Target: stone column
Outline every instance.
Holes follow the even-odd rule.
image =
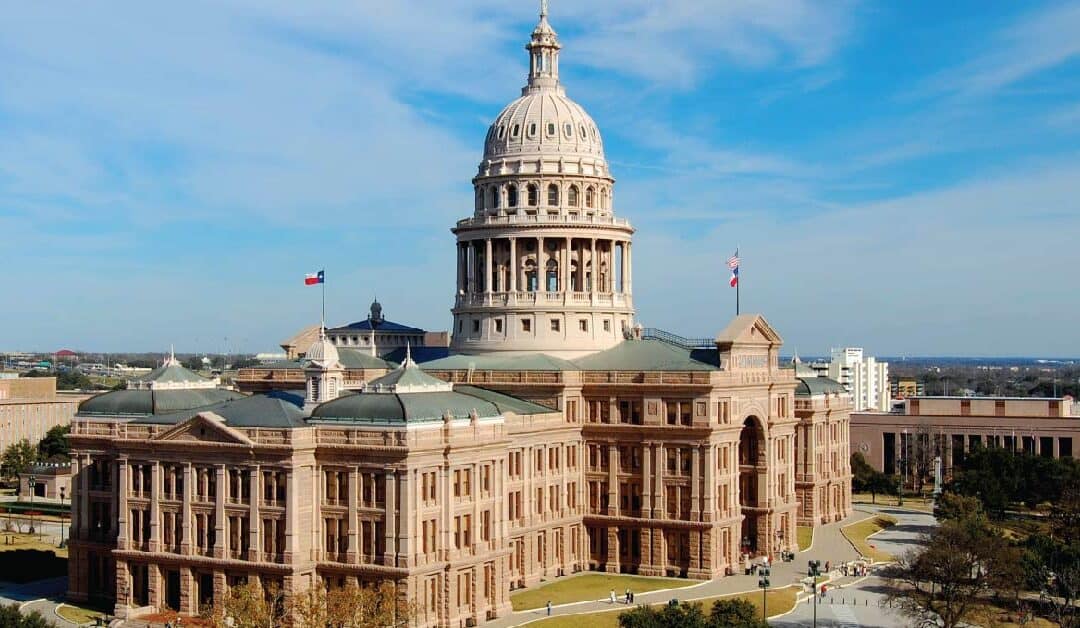
[[[628,282],[627,247],[625,242],[621,241],[617,243],[621,250],[621,256],[620,263],[621,275],[620,279],[619,292],[623,294],[627,293]]]
[[[348,509],[348,541],[347,562],[351,564],[355,564],[360,553],[359,535],[358,497],[359,489],[359,472],[357,467],[352,467],[349,472],[348,489],[348,499],[347,503]]]
[[[619,453],[616,445],[610,444],[609,450],[608,489],[609,502],[607,511],[607,515],[618,516],[619,512],[619,496],[618,477]]]
[[[183,481],[182,510],[181,514],[182,520],[181,524],[182,528],[181,550],[181,554],[187,555],[190,554],[194,546],[191,535],[192,531],[191,522],[193,493],[192,464],[189,462],[184,465],[182,472]]]
[[[665,512],[666,502],[664,491],[665,455],[665,449],[663,443],[658,443],[655,447],[655,488],[653,496],[653,510],[652,517],[657,519],[666,518]]]
[[[632,294],[632,244],[628,239],[625,244],[625,256],[626,278],[626,294]]]
[[[397,526],[397,540],[396,544],[397,560],[397,565],[402,567],[410,565],[410,542],[413,527],[412,523],[413,519],[407,514],[416,511],[414,499],[412,478],[408,471],[396,475],[398,484],[396,494],[397,500],[400,504],[399,515],[396,520]],[[475,529],[478,517],[474,516],[474,527],[473,540],[475,545],[477,537]],[[473,483],[473,490],[476,491],[477,484]]]
[[[509,237],[510,267],[509,292],[513,293],[517,291],[517,286],[519,267],[516,249],[516,237]]]
[[[89,477],[91,472],[92,462],[89,454],[84,454],[80,456],[81,464],[81,471],[77,480],[79,488],[78,507],[78,520],[79,538],[86,539],[90,529],[89,484]]]
[[[642,495],[641,516],[647,518],[652,516],[652,496],[653,490],[650,480],[652,479],[651,466],[652,468],[651,459],[653,455],[653,444],[647,442],[642,444]]]
[[[249,525],[248,542],[249,548],[246,559],[256,561],[260,551],[259,534],[261,519],[260,515],[261,485],[261,467],[257,463],[249,468],[250,479]]]
[[[292,557],[297,555],[300,549],[298,538],[299,534],[296,528],[296,523],[298,523],[299,507],[296,472],[295,468],[287,468],[286,473],[286,495],[285,504],[286,510],[284,519],[285,527],[285,548],[275,547],[276,553],[281,553],[284,548],[284,563],[292,562]],[[277,521],[273,532],[276,539],[276,526],[281,525],[281,521]]]
[[[590,287],[589,285],[592,300],[595,301],[598,290],[599,270],[599,265],[597,259],[596,238],[591,238],[590,243],[590,257],[589,261],[590,269]]]
[[[564,262],[561,274],[560,288],[564,294],[568,295],[573,292],[571,267],[572,249],[572,241],[570,237],[565,237],[564,254]]]
[[[216,483],[215,500],[215,519],[214,523],[215,535],[215,541],[213,549],[213,556],[216,558],[224,558],[226,553],[226,540],[225,505],[226,495],[228,488],[226,470],[224,464],[218,464],[215,468]]]
[[[701,480],[701,461],[700,450],[697,446],[691,449],[691,500],[690,521],[700,521],[700,500],[701,496],[700,492]]]
[[[386,491],[385,516],[385,543],[384,566],[394,566],[397,552],[396,544],[397,536],[397,501],[396,490],[397,484],[395,471],[387,471],[385,478]]]
[[[128,503],[128,497],[130,490],[130,466],[126,457],[122,457],[117,460],[117,480],[116,484],[118,493],[117,526],[117,549],[124,550],[129,549],[128,542],[130,535],[128,527],[130,515]],[[119,601],[119,590],[117,593]]]
[[[149,548],[151,552],[159,551],[161,544],[161,528],[160,521],[161,517],[160,504],[162,492],[162,469],[160,461],[155,461],[151,469],[150,512],[150,537]]]
[[[717,465],[716,448],[713,444],[705,445],[704,468],[704,499],[702,509],[702,520],[709,523],[715,519],[714,515],[716,508],[714,501],[716,494],[715,470]]]
[[[489,295],[492,293],[493,286],[492,275],[493,262],[492,257],[492,240],[489,238],[485,238],[485,265],[484,288],[485,293]]]

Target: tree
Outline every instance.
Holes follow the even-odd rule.
[[[982,512],[981,502],[975,497],[962,495],[950,492],[943,492],[935,503],[934,516],[939,520],[961,520],[967,518],[979,516]]]
[[[7,628],[50,628],[51,624],[39,612],[34,611],[24,614],[20,611],[18,603],[9,605],[0,605],[0,627]]]
[[[0,461],[0,465],[9,476],[17,476],[29,470],[32,465],[39,460],[39,452],[28,440],[24,439],[10,445],[6,448]]]
[[[739,598],[717,600],[713,605],[709,617],[709,627],[758,628],[768,628],[768,623],[760,617],[759,612],[755,606],[747,600]]]
[[[857,493],[870,492],[869,486],[871,479],[877,472],[869,463],[865,458],[861,452],[853,452],[850,457],[850,466],[852,474],[852,490]]]
[[[1080,488],[1074,486],[1065,490],[1050,514],[1050,534],[1038,534],[1030,536],[1025,542],[1024,569],[1026,583],[1029,588],[1040,592],[1040,597],[1053,611],[1054,620],[1063,628],[1077,628],[1080,624],[1080,614],[1076,606],[1080,593]]]
[[[46,460],[55,456],[60,456],[70,459],[70,446],[69,439],[70,429],[70,424],[53,426],[46,434],[38,444],[38,449],[40,457]]]
[[[971,622],[979,600],[993,591],[1010,590],[1020,581],[1019,565],[1021,556],[989,523],[984,514],[980,511],[959,519],[946,520],[925,538],[924,545],[899,557],[896,563],[884,573],[894,587],[888,598],[919,626],[942,626],[949,628]]]
[[[620,614],[618,619],[620,628],[711,628],[712,624],[708,622],[700,604],[696,603],[671,603],[661,608],[646,606],[639,606],[632,610]]]
[[[223,628],[230,625],[242,628],[272,628],[284,624],[286,619],[284,594],[275,584],[265,588],[253,581],[247,584],[231,587],[220,602],[216,602],[206,615],[216,628]],[[227,619],[232,618],[231,625]]]

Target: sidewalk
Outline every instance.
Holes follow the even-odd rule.
[[[824,525],[816,530],[812,547],[804,552],[797,552],[793,562],[774,562],[771,568],[773,588],[781,588],[799,583],[807,574],[809,560],[820,560],[823,565],[827,561],[836,565],[859,558],[858,554],[841,532],[842,527],[867,518],[873,515],[858,511],[843,521]],[[673,590],[665,590],[636,594],[634,605],[664,603],[674,598],[687,601],[748,592],[760,593],[757,576],[748,576],[740,574],[707,581],[690,587]],[[612,604],[605,599],[601,600],[570,603],[553,606],[552,616],[602,612],[629,608],[623,603]],[[548,617],[545,608],[517,612],[484,624],[485,628],[502,628],[520,625]],[[830,581],[843,584],[845,580],[855,580],[855,578],[834,578]]]

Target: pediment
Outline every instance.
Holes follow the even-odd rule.
[[[716,341],[718,345],[764,345],[771,346],[783,344],[782,338],[769,324],[763,316],[754,314],[739,315],[717,336]]]
[[[202,412],[155,437],[154,440],[161,441],[179,441],[217,443],[252,445],[253,443],[244,433],[225,424],[225,419],[214,412]]]

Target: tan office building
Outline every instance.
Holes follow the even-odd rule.
[[[25,440],[36,446],[49,430],[58,425],[70,424],[80,402],[88,398],[89,394],[56,392],[56,377],[0,379],[0,452],[15,443]]]
[[[889,413],[853,413],[851,417],[851,441],[855,451],[860,451],[874,468],[889,474],[898,473],[904,466],[901,461],[916,457],[916,451],[925,450],[941,456],[944,475],[949,476],[955,461],[976,446],[995,447],[1049,457],[1071,457],[1076,455],[1080,439],[1080,416],[1076,415],[1072,398],[920,397],[912,397],[898,411]]]
[[[472,216],[457,223],[457,288],[451,356],[417,365],[408,356],[400,365],[336,344],[320,329],[301,360],[247,372],[252,397],[202,387],[112,392],[83,403],[72,439],[77,456],[69,583],[71,598],[107,598],[124,617],[169,605],[190,614],[224,595],[229,585],[253,580],[295,592],[310,586],[394,580],[419,609],[418,626],[464,626],[509,613],[509,590],[587,570],[713,579],[740,569],[745,558],[796,548],[796,523],[819,525],[850,513],[847,423],[852,397],[832,380],[804,376],[777,363],[782,339],[761,315],[740,315],[710,339],[688,339],[635,324],[632,297],[632,226],[614,216],[613,183],[595,124],[558,83],[559,39],[544,15],[531,36],[529,82],[488,131]]]

